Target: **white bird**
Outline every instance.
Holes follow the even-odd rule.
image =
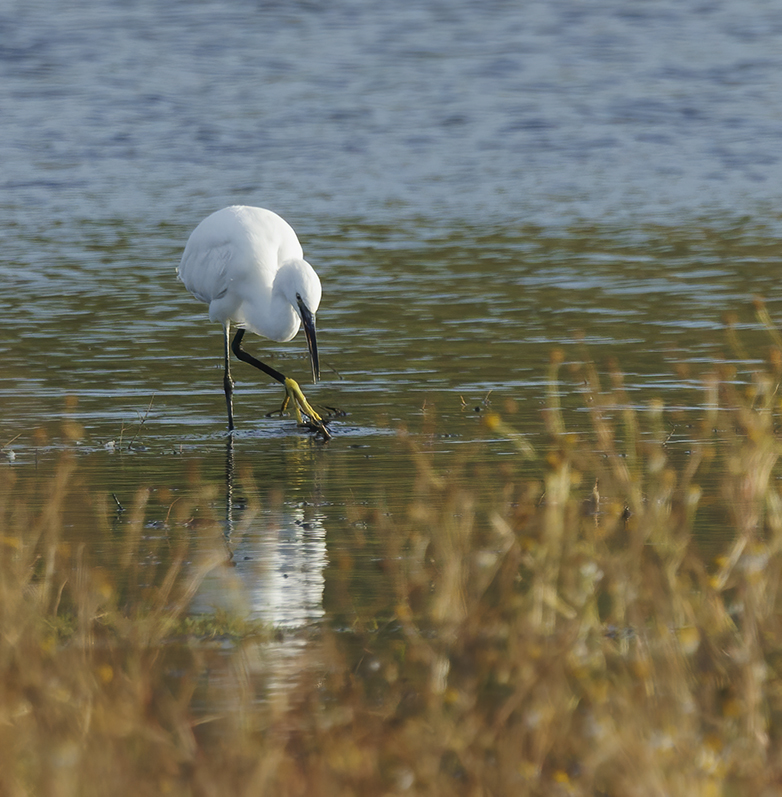
[[[291,402],[298,421],[302,424],[302,412],[308,419],[308,425],[326,438],[330,437],[323,420],[306,399],[297,382],[248,354],[240,345],[246,330],[279,342],[291,341],[303,324],[310,357],[313,381],[319,378],[319,364],[315,325],[315,315],[321,299],[321,283],[315,271],[303,258],[302,248],[292,227],[281,217],[270,210],[246,206],[231,206],[218,211],[204,219],[190,235],[177,271],[178,277],[196,298],[209,305],[209,318],[224,325],[225,387],[229,431],[234,429],[233,406],[233,382],[230,372],[230,352],[283,384],[287,393],[281,411]],[[231,343],[230,336],[232,325],[238,329]]]

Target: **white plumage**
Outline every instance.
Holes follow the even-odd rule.
[[[230,323],[279,342],[291,341],[300,327],[300,315],[297,311],[297,292],[312,315],[316,314],[321,298],[321,284],[316,272],[303,258],[303,250],[292,227],[276,213],[266,209],[244,206],[232,206],[213,213],[199,224],[189,238],[178,271],[179,278],[196,298],[208,304],[210,320],[223,324]]]
[[[321,283],[312,266],[304,260],[302,248],[292,227],[281,217],[270,210],[246,206],[231,206],[218,211],[203,220],[190,235],[178,269],[178,277],[195,297],[208,305],[210,319],[223,325],[225,332],[225,389],[230,430],[234,428],[232,401],[233,382],[230,376],[230,351],[284,384],[287,393],[283,410],[290,401],[300,421],[302,412],[309,417],[309,425],[328,438],[323,421],[308,403],[296,382],[252,357],[240,348],[245,329],[278,342],[290,341],[303,323],[311,360],[313,379],[317,382],[319,367],[315,327],[315,314],[321,301]],[[229,343],[230,327],[238,327],[233,343]]]

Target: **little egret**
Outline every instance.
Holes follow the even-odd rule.
[[[319,363],[314,316],[321,300],[321,283],[312,266],[304,260],[302,248],[292,227],[278,215],[266,209],[246,206],[231,206],[215,212],[200,223],[189,237],[178,270],[178,277],[196,298],[209,305],[209,318],[224,326],[225,391],[229,430],[234,430],[233,405],[233,382],[230,372],[230,352],[283,384],[286,394],[281,411],[291,404],[300,424],[304,413],[310,427],[327,439],[330,435],[321,417],[308,402],[297,382],[251,356],[240,347],[246,330],[279,342],[291,341],[303,323],[310,358],[313,382],[319,378]],[[232,324],[238,329],[231,343],[230,336]]]

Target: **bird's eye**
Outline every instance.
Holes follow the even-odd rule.
[[[301,302],[302,300],[301,294],[297,292],[296,295],[297,301]]]

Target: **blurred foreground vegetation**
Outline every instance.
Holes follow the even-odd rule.
[[[350,518],[382,546],[380,577],[387,579],[394,599],[373,617],[357,615],[337,629],[325,624],[307,633],[287,686],[259,695],[264,649],[276,636],[234,617],[188,617],[190,602],[203,576],[226,570],[221,520],[194,545],[189,525],[197,509],[212,506],[210,487],[196,483],[173,507],[164,529],[153,540],[143,533],[145,496],[139,494],[121,537],[111,537],[109,497],[92,494],[80,480],[77,459],[66,454],[46,483],[22,478],[9,467],[0,474],[0,795],[370,795],[397,794],[526,795],[770,795],[782,792],[782,497],[777,480],[780,358],[775,354],[768,365],[740,379],[727,367],[705,377],[702,406],[691,412],[686,445],[673,446],[666,408],[653,403],[633,410],[616,371],[601,385],[595,368],[587,363],[562,376],[559,356],[552,359],[546,451],[534,451],[513,426],[512,407],[486,418],[488,426],[518,446],[518,461],[490,471],[472,468],[468,457],[441,472],[411,439],[406,456],[418,471],[417,496],[405,513],[390,513],[357,501]],[[64,518],[75,495],[113,546],[114,568],[109,572],[69,535]],[[560,377],[582,384],[590,432],[570,433],[556,393]],[[718,520],[720,539],[706,546],[697,532],[705,514]],[[493,479],[493,502],[478,501],[472,488],[481,479]]]

